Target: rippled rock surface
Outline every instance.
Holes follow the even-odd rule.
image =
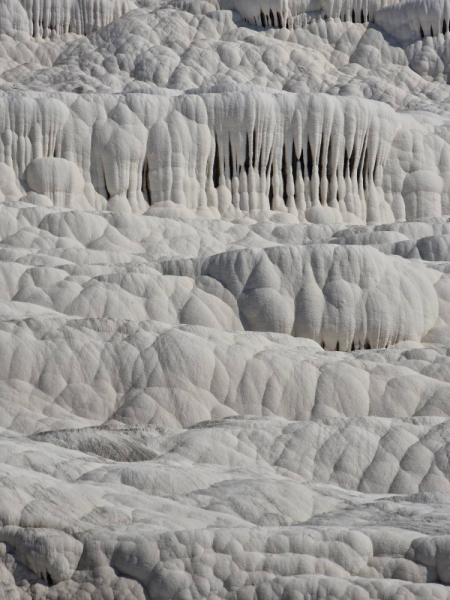
[[[0,600],[450,600],[450,87],[450,3],[439,0],[0,0]]]

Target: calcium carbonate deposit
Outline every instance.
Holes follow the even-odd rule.
[[[0,0],[0,600],[450,600],[450,0]]]

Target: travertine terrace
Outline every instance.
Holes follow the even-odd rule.
[[[450,1],[443,0],[0,0],[0,600],[450,600]]]

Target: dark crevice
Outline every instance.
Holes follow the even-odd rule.
[[[298,160],[296,154],[295,145],[293,142],[291,157],[291,166],[294,184],[294,189],[296,188],[297,180],[297,174],[298,170],[297,166]]]
[[[324,137],[322,137],[321,148],[320,146],[319,153],[319,159],[318,168],[320,180],[322,177],[323,171],[323,167],[325,158],[324,153],[325,155],[325,141]],[[326,198],[321,198],[321,203],[324,204],[326,203]]]
[[[352,152],[349,159],[349,166],[350,176],[353,172],[355,163],[355,149],[353,146]]]
[[[215,188],[218,188],[220,184],[220,167],[219,148],[219,144],[218,146],[217,141],[216,139],[215,152],[213,166],[213,170],[212,174],[213,178],[213,183]]]
[[[299,160],[300,166],[301,175],[304,180],[305,172],[305,167],[304,163],[303,152],[301,151]]]
[[[247,174],[248,174],[249,168],[251,163],[250,152],[250,144],[248,134],[246,137],[246,155],[244,165],[244,169]]]
[[[283,27],[282,21],[282,18],[280,12],[277,12],[278,25],[280,29],[281,28]]]
[[[287,162],[286,147],[284,144],[283,148],[282,165],[282,177],[283,199],[286,206],[287,204],[287,198],[288,200],[287,191],[287,181],[288,175]]]
[[[329,182],[331,179],[332,173],[331,168],[331,164],[332,148],[331,141],[330,139],[328,147],[327,162],[327,176]]]
[[[269,174],[269,192],[268,196],[269,200],[269,206],[272,211],[273,208],[273,195],[274,197],[273,190],[273,163],[271,163]]]
[[[331,140],[329,140],[329,142],[327,154],[327,170],[326,175],[329,183],[331,180],[332,174],[331,159],[332,153],[332,149]],[[327,204],[330,204],[333,199],[331,196],[330,187],[328,190],[328,196],[326,200]]]
[[[232,179],[234,175],[234,167],[232,149],[231,140],[229,140],[229,165],[230,179]]]
[[[151,195],[149,185],[149,170],[148,159],[146,158],[144,162],[142,174],[142,192],[145,199],[150,206],[151,204]]]
[[[424,32],[422,26],[420,26],[420,34],[422,39],[425,37]]]
[[[270,10],[270,14],[269,12],[270,20],[271,22],[273,27],[275,27],[275,21],[274,14],[271,8]]]
[[[356,16],[354,8],[352,11],[352,22],[355,23],[356,23]]]
[[[367,137],[366,135],[362,148],[362,154],[361,154],[357,170],[357,177],[358,181],[360,181],[363,175],[363,171],[365,164],[365,158],[367,151]]]
[[[376,176],[379,166],[379,157],[377,154],[375,161],[373,172],[373,177],[376,178]]]
[[[106,198],[107,202],[109,200],[111,196],[110,194],[107,186],[106,175],[104,172],[103,174],[105,185]]]
[[[308,138],[307,149],[307,166],[309,178],[311,181],[313,169],[313,164],[312,151],[309,139]]]
[[[323,136],[322,138],[319,149],[318,158],[318,170],[319,176],[321,175],[322,171],[322,156],[324,147],[324,143]]]
[[[363,188],[366,192],[368,188],[368,179],[366,166],[367,162],[368,149],[367,146],[364,153],[364,157],[362,163],[362,170]]]
[[[257,147],[256,142],[256,129],[254,129],[253,132],[253,151],[252,149],[253,155],[253,167],[256,167],[256,159],[257,161],[256,150]]]
[[[326,168],[324,170],[324,165],[326,166],[326,163],[328,155],[329,149],[331,145],[329,139],[329,144],[327,148],[326,149],[325,139],[324,135],[322,139],[322,144],[321,153],[319,157],[319,171],[321,174],[325,172],[326,174]]]
[[[266,19],[265,15],[261,9],[260,17],[261,15],[261,22],[263,27],[266,27]]]

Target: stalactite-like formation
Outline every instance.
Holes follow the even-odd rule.
[[[93,32],[119,18],[136,7],[133,0],[5,0],[10,12],[21,13],[25,11],[28,21],[29,34],[36,38],[50,38],[56,35],[71,33],[82,35],[88,35]],[[3,32],[2,23],[0,18],[0,33]]]
[[[408,0],[405,2],[387,7],[378,13],[376,23],[392,35],[401,41],[405,42],[409,42],[428,37],[437,37],[441,35],[445,36],[448,34],[450,25],[450,4],[449,0]]]
[[[0,160],[15,171],[18,182],[55,200],[54,180],[60,167],[51,166],[51,161],[63,160],[71,164],[61,172],[71,173],[57,204],[81,194],[83,179],[88,200],[97,208],[107,201],[113,209],[143,213],[151,209],[177,207],[210,217],[231,219],[271,212],[283,213],[298,221],[372,223],[391,222],[405,214],[439,216],[440,208],[428,203],[428,196],[420,201],[421,187],[418,179],[419,205],[410,208],[401,197],[393,207],[390,197],[385,198],[386,182],[402,180],[406,174],[396,158],[393,140],[403,128],[410,129],[412,123],[384,104],[355,98],[335,97],[324,94],[270,94],[237,91],[174,96],[139,94],[91,97],[56,93],[45,98],[39,93],[4,95],[0,100]],[[433,150],[424,157],[432,170],[438,168],[439,152]],[[34,161],[47,158],[45,170],[30,169]],[[418,136],[422,135],[418,124],[413,124]],[[424,179],[424,195],[430,186]]]
[[[381,188],[384,168],[398,124],[393,111],[388,106],[354,99],[333,98],[326,95],[262,95],[232,93],[219,95],[213,94],[173,98],[160,96],[124,97],[111,109],[111,98],[95,105],[90,100],[67,95],[55,95],[52,100],[20,96],[4,97],[0,159],[14,168],[19,180],[25,180],[29,164],[41,157],[62,158],[76,164],[85,179],[106,200],[116,197],[126,199],[133,211],[144,212],[151,205],[163,206],[168,202],[196,210],[204,208],[217,215],[242,214],[268,210],[289,213],[301,219],[315,220],[321,212],[343,216],[350,214],[359,222],[380,221],[384,203]],[[95,115],[93,128],[84,123]],[[194,121],[189,117],[193,110],[199,113]],[[70,141],[74,136],[79,140],[76,144]]]
[[[247,22],[258,26],[267,27],[295,29],[305,26],[309,23],[318,19],[337,18],[347,22],[360,23],[373,22],[376,14],[381,8],[395,3],[396,0],[261,0],[250,2],[235,2],[233,6]]]
[[[258,109],[252,119],[251,115],[234,124],[233,129],[226,130],[220,123],[222,112],[216,105],[209,105],[211,127],[216,131],[216,142],[212,144],[209,160],[215,167],[209,169],[211,187],[227,189],[231,195],[231,201],[237,209],[268,209],[305,215],[321,207],[328,207],[343,212],[349,211],[364,222],[375,215],[378,209],[378,197],[384,166],[396,128],[392,112],[388,109],[372,111],[372,104],[331,98],[326,95],[297,96],[294,103],[285,102],[283,98],[277,99],[266,113]],[[232,110],[232,100],[221,99],[226,114]],[[277,121],[277,104],[281,105],[282,119]],[[244,133],[240,132],[241,127],[248,130]],[[216,170],[215,181],[211,175]]]

